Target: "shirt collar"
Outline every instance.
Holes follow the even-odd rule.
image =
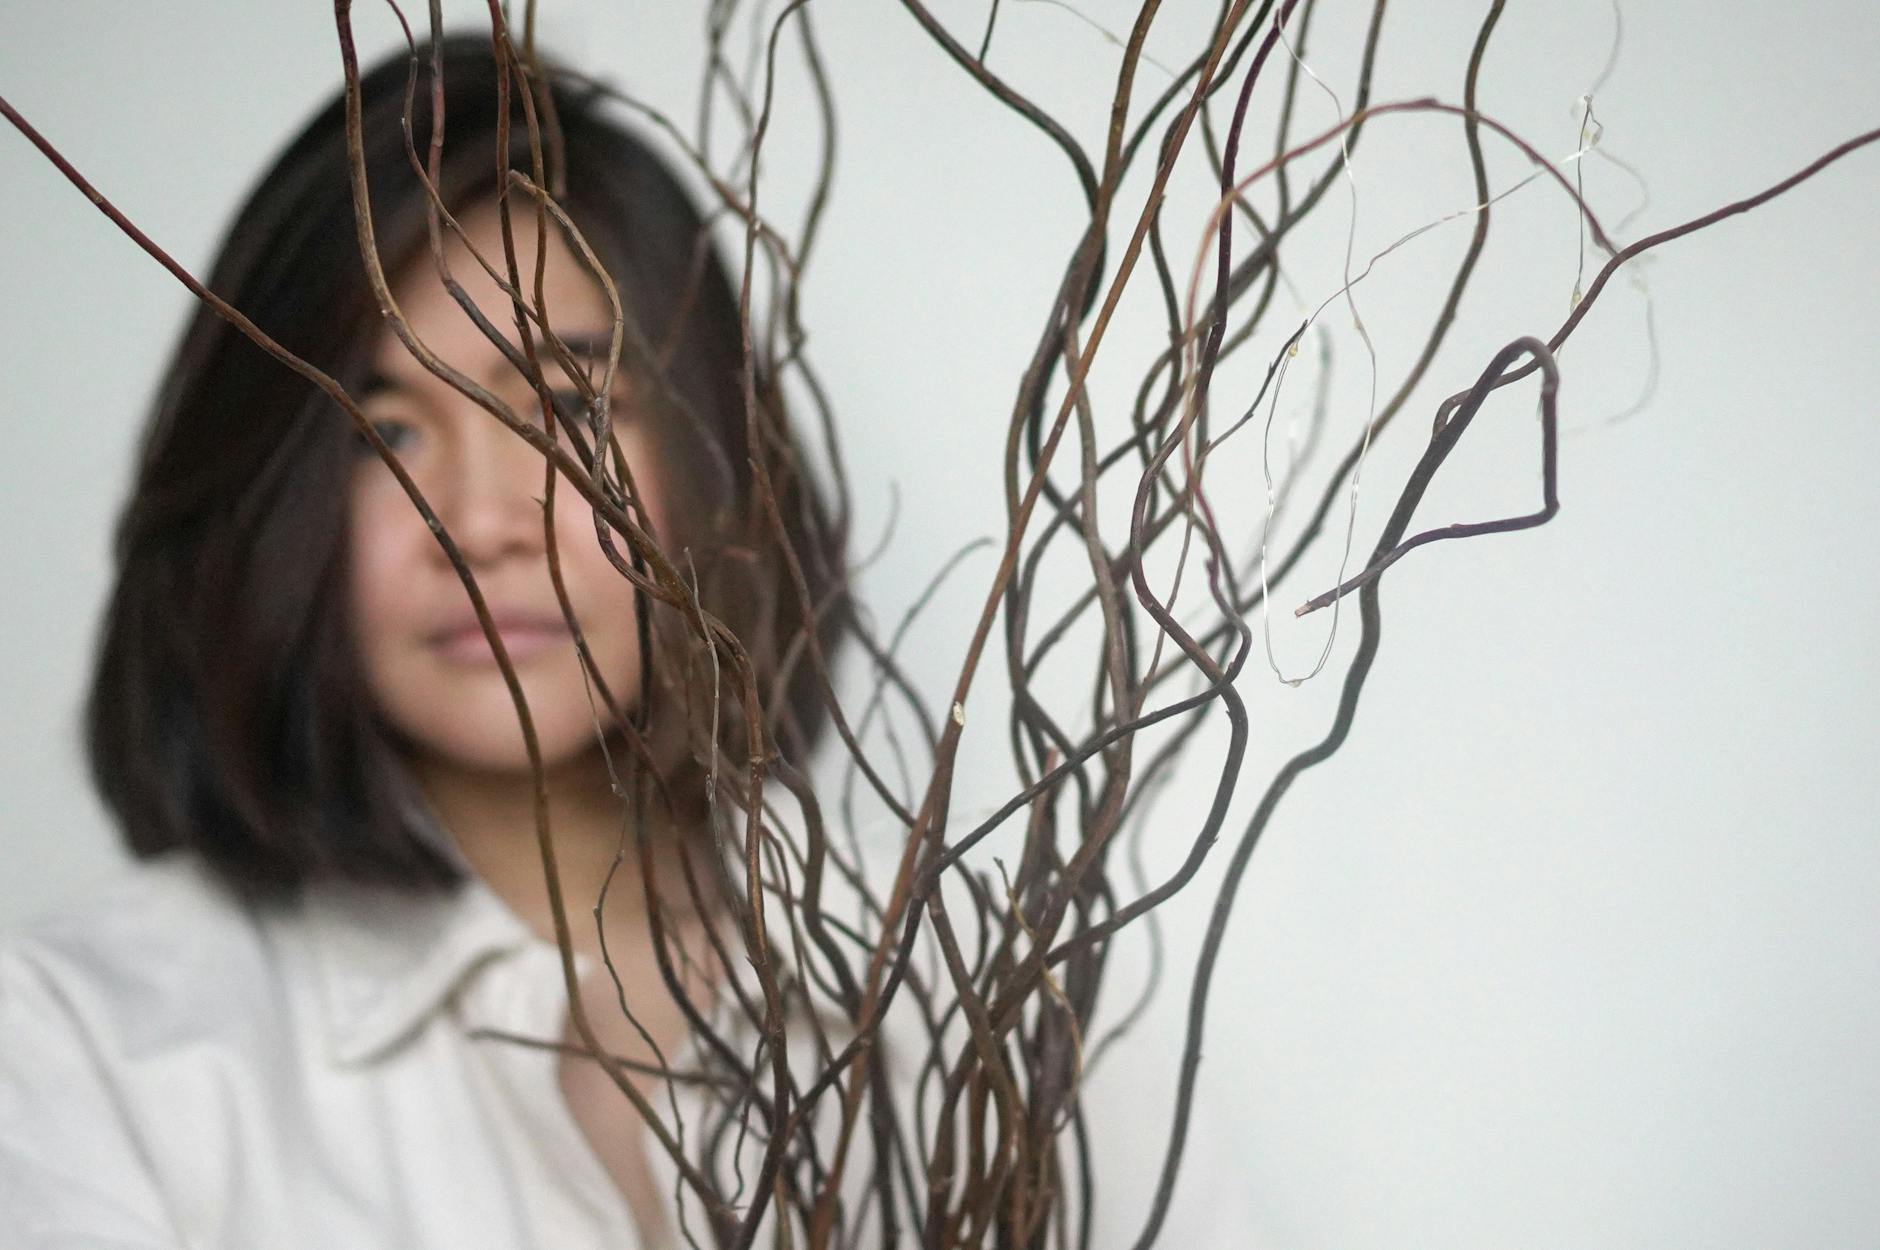
[[[536,934],[473,869],[406,766],[395,758],[392,764],[401,818],[410,834],[433,847],[460,872],[457,885],[428,892],[318,880],[303,889],[299,905],[317,982],[329,1058],[344,1066],[373,1061],[414,1035],[478,969],[490,962],[529,952],[559,988],[561,957],[557,944]],[[572,953],[576,978],[584,981],[597,972],[596,957],[578,949]]]
[[[337,1064],[350,1065],[370,1061],[413,1035],[473,971],[489,960],[542,943],[477,876],[469,873],[457,887],[429,893],[338,883],[309,885],[302,904],[323,1010],[329,1055]]]

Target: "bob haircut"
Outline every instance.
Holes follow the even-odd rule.
[[[137,857],[187,847],[245,899],[281,899],[316,877],[409,888],[446,888],[462,878],[460,862],[424,820],[389,729],[379,721],[356,664],[346,613],[346,495],[358,444],[352,422],[327,397],[204,307],[194,314],[158,392],[114,542],[116,570],[84,717],[91,777]],[[656,388],[670,398],[654,427],[655,471],[669,494],[707,506],[681,508],[662,546],[693,558],[701,601],[745,642],[784,757],[801,763],[825,720],[821,680],[801,653],[805,614],[752,481],[751,456],[765,457],[788,539],[801,561],[824,654],[833,655],[848,617],[841,539],[788,434],[771,378],[757,379],[768,435],[750,447],[741,381],[742,333],[732,289],[699,215],[674,176],[646,146],[602,112],[601,89],[550,66],[536,85],[559,123],[566,180],[560,200],[618,287],[628,320],[663,352]],[[207,284],[290,350],[357,390],[381,324],[356,245],[342,98],[323,108],[261,180],[236,217]],[[428,253],[427,196],[413,170],[401,121],[412,62],[401,53],[361,76],[364,156],[380,253],[391,274]],[[487,37],[449,36],[441,42],[447,132],[437,189],[452,214],[497,196],[498,65]],[[682,824],[704,818],[700,738],[655,723],[655,763]],[[674,634],[677,611],[659,604],[651,617],[662,649],[643,689],[674,688],[671,667],[697,668],[662,643]],[[431,129],[430,46],[420,46],[410,134],[422,153]],[[519,90],[510,94],[510,167],[530,168]],[[697,718],[696,697],[655,705]],[[535,226],[526,210],[516,214],[517,233]]]

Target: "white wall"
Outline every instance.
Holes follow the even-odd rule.
[[[1194,1166],[1180,1188],[1177,1228],[1201,1244],[1299,1248],[1870,1247],[1880,1243],[1880,837],[1880,665],[1876,653],[1880,443],[1878,148],[1855,156],[1780,202],[1665,249],[1648,267],[1663,358],[1652,405],[1615,426],[1647,373],[1641,298],[1615,290],[1563,353],[1562,513],[1544,530],[1417,551],[1386,579],[1384,651],[1347,749],[1288,796],[1240,896],[1210,1018]],[[840,178],[807,314],[840,413],[869,535],[897,482],[905,520],[864,586],[889,622],[954,546],[990,529],[1003,411],[1076,221],[1075,183],[1043,141],[985,102],[892,5],[825,0],[815,6],[844,114]],[[106,541],[147,397],[188,301],[9,130],[0,135],[0,338],[6,520],[0,738],[0,924],[74,897],[118,857],[76,755],[76,709],[107,574]],[[199,273],[248,179],[338,80],[328,8],[220,1],[179,7],[75,1],[8,8],[0,89],[143,227]],[[1623,56],[1598,102],[1609,150],[1646,172],[1652,199],[1630,234],[1651,231],[1762,187],[1880,118],[1880,10],[1858,0],[1669,0],[1626,9]],[[1127,1245],[1160,1143],[1193,942],[1206,914],[1205,880],[1166,928],[1171,974],[1157,1016],[1091,1080],[1108,1181],[1102,1245]],[[1503,340],[1559,324],[1575,267],[1572,212],[1538,185],[1504,205],[1480,286],[1423,394],[1464,386]],[[1575,147],[1573,104],[1603,63],[1613,19],[1603,0],[1509,7],[1483,77],[1483,104],[1557,157]],[[692,6],[545,3],[547,40],[689,117],[696,36]],[[1452,121],[1380,120],[1358,150],[1359,257],[1469,199]],[[1116,50],[1060,6],[1010,2],[993,62],[1095,144]],[[1530,390],[1486,409],[1419,517],[1430,523],[1526,510],[1537,489]],[[1432,93],[1455,100],[1478,5],[1397,5],[1388,17],[1377,99]],[[1463,220],[1391,259],[1359,294],[1390,388],[1467,234]],[[1227,844],[1274,765],[1322,732],[1356,621],[1347,616],[1331,671],[1296,691],[1249,669],[1254,746]],[[941,698],[992,564],[973,563],[910,653],[916,674]],[[1415,405],[1367,466],[1358,542],[1368,545],[1428,417]],[[1127,308],[1096,392],[1110,421],[1131,371],[1160,344],[1152,303]],[[963,808],[999,797],[1002,714],[989,693],[972,707]],[[1326,0],[1309,60],[1345,92],[1360,0]],[[1332,444],[1342,447],[1363,417],[1364,363],[1339,315]],[[789,204],[808,130],[794,78],[778,115],[776,203]],[[1294,275],[1313,304],[1332,290],[1345,225],[1341,201]],[[1246,443],[1212,478],[1227,507],[1257,518],[1258,443]],[[1159,816],[1152,857],[1166,868],[1196,817],[1203,768]],[[1170,4],[1150,52],[1174,62],[1213,4]],[[1191,173],[1170,207],[1177,263],[1192,256],[1205,188]],[[1325,621],[1281,618],[1273,638],[1289,674],[1316,655]],[[1588,191],[1612,223],[1636,197],[1615,166],[1588,162]],[[368,52],[390,48],[390,19],[363,6]],[[1335,565],[1322,560],[1282,601],[1330,586]],[[976,35],[984,7],[957,2],[936,11]],[[1082,11],[1121,30],[1127,6],[1093,0]],[[1330,105],[1308,93],[1302,125],[1324,125]],[[1495,148],[1500,186],[1524,170]],[[1245,394],[1251,363],[1216,392]]]

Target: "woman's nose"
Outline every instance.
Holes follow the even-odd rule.
[[[489,566],[509,558],[538,556],[544,548],[542,495],[544,488],[544,457],[490,414],[479,409],[459,422],[449,490],[450,507],[439,516],[466,560],[474,566]]]

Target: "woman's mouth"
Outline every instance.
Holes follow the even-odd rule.
[[[564,644],[571,638],[564,623],[540,618],[506,620],[497,618],[495,631],[511,661],[520,662]],[[447,630],[432,637],[430,645],[434,652],[447,662],[474,665],[496,665],[495,655],[480,624],[473,623]]]

